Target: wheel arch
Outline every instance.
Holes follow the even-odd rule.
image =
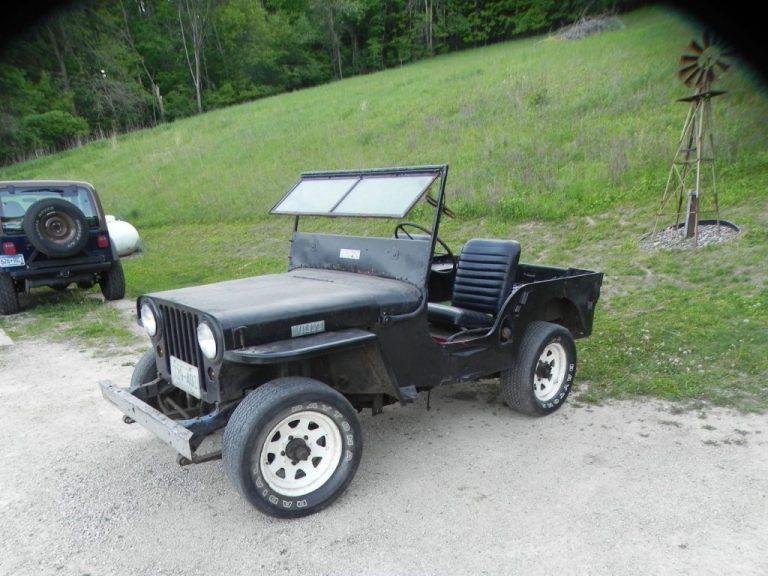
[[[579,309],[573,301],[564,297],[562,298],[552,298],[546,304],[540,317],[533,318],[530,320],[541,320],[561,325],[570,331],[574,338],[581,336],[584,332],[584,323],[579,312]]]
[[[220,379],[228,382],[223,391],[225,397],[234,399],[245,391],[256,388],[272,380],[287,377],[304,377],[314,379],[328,385],[348,398],[356,407],[371,406],[380,400],[384,404],[404,400],[395,375],[384,360],[379,343],[372,341],[352,348],[333,349],[320,354],[307,357],[300,356],[269,364],[249,364],[231,361],[227,355],[221,370]]]

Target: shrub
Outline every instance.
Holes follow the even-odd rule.
[[[194,115],[196,112],[195,96],[191,89],[186,87],[178,87],[168,92],[164,95],[165,111],[166,119],[170,121]]]
[[[31,143],[33,148],[57,148],[68,145],[89,133],[89,127],[87,121],[81,117],[59,110],[52,110],[44,113],[27,115],[23,117],[21,123],[21,128],[26,140]]]
[[[240,86],[227,82],[223,84],[219,89],[206,92],[204,102],[206,109],[211,109],[220,108],[258,99],[264,97],[272,95],[280,91],[280,87],[273,86],[248,84]]]

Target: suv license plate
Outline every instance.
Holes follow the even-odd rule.
[[[199,374],[198,368],[187,363],[171,355],[170,362],[172,384],[199,399],[201,398]]]
[[[15,255],[0,255],[0,268],[5,268],[14,267],[25,266],[25,259],[23,254],[19,254]]]

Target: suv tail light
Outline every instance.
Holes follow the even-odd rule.
[[[97,244],[98,248],[103,249],[108,248],[109,246],[109,240],[107,236],[105,235],[99,235],[97,239]]]
[[[17,254],[17,250],[16,245],[12,242],[3,242],[2,245],[2,250],[3,254],[8,255],[15,255]]]

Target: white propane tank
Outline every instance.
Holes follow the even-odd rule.
[[[140,246],[140,237],[136,228],[128,222],[118,220],[110,215],[106,216],[108,230],[111,240],[115,247],[119,256],[122,257],[127,256],[137,251]]]

